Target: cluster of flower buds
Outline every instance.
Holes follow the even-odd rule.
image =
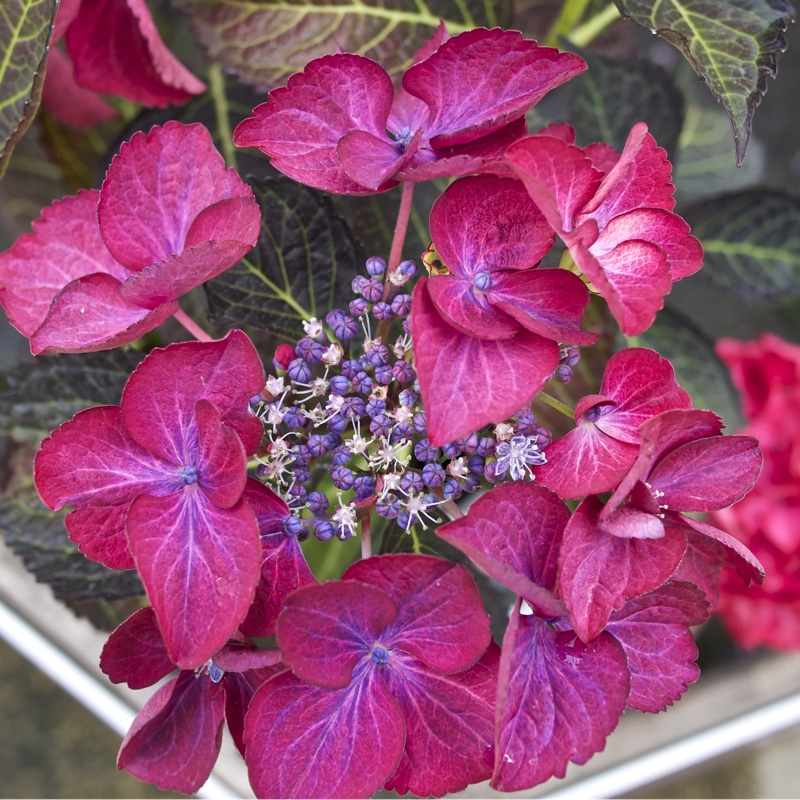
[[[437,523],[434,507],[491,484],[532,476],[531,467],[546,462],[542,449],[552,441],[549,431],[538,426],[529,406],[519,410],[510,420],[437,447],[430,442],[414,367],[409,332],[411,298],[401,287],[418,272],[413,261],[404,261],[388,276],[384,259],[374,256],[366,261],[366,274],[356,276],[351,283],[356,296],[347,309],[333,309],[323,321],[312,319],[304,323],[305,336],[294,345],[280,345],[274,359],[275,374],[269,375],[264,392],[251,400],[254,411],[265,422],[268,444],[259,457],[258,477],[284,497],[292,512],[283,522],[284,533],[304,539],[312,533],[320,541],[354,536],[360,519],[374,511],[382,518],[395,520],[406,532],[415,524]],[[564,348],[554,378],[567,381],[579,356],[577,348]],[[403,324],[398,336],[389,334],[395,320]],[[328,498],[335,491],[338,499],[333,506]]]

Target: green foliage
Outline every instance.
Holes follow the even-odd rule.
[[[675,310],[667,308],[659,313],[654,324],[644,333],[636,337],[624,337],[628,346],[650,347],[672,362],[679,383],[690,393],[695,407],[713,410],[723,418],[727,427],[731,431],[743,427],[745,423],[740,404],[739,396],[731,381],[727,367],[715,353],[713,343],[706,335],[683,315]]]
[[[671,157],[675,156],[684,117],[684,98],[665,69],[651,62],[640,59],[618,60],[578,49],[577,51],[587,62],[589,69],[572,82],[573,92],[571,99],[569,119],[575,128],[578,142],[583,145],[603,140],[621,152],[632,126],[639,121],[645,121],[660,146],[664,147]]]
[[[0,179],[5,172],[11,152],[30,124],[39,106],[44,76],[46,54],[56,10],[56,0],[4,0],[0,12]]]
[[[742,165],[751,132],[753,115],[767,89],[767,77],[775,77],[777,70],[777,54],[786,50],[785,29],[794,12],[787,0],[727,0],[716,2],[705,0],[614,0],[622,14],[661,37],[680,50],[700,77],[708,86],[716,101],[722,104],[729,116],[733,130],[737,165]]]
[[[251,183],[262,212],[261,232],[257,248],[238,265],[206,285],[211,319],[216,324],[248,325],[296,340],[301,330],[301,320],[313,317],[321,319],[333,308],[346,305],[351,296],[350,283],[355,274],[363,267],[364,255],[348,227],[325,195],[282,177]]]
[[[288,3],[277,0],[179,0],[178,7],[191,18],[193,30],[211,58],[246,82],[269,88],[282,84],[291,73],[302,71],[308,61],[337,50],[366,55],[378,62],[392,74],[399,74],[409,66],[413,55],[444,19],[452,35],[478,26],[507,27],[510,21],[510,0],[461,0],[455,3],[448,0],[305,0]]]
[[[705,253],[705,265],[701,274],[703,278],[749,301],[773,301],[792,296],[800,296],[800,199],[777,191],[753,190],[728,195],[697,204],[686,212],[686,218],[703,245]]]

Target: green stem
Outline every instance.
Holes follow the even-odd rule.
[[[371,517],[368,512],[361,520],[361,555],[362,559],[366,559],[372,556],[371,527]]]
[[[568,36],[577,25],[588,7],[590,0],[568,0],[563,5],[546,38],[545,44],[552,47],[558,47],[561,37]]]
[[[413,199],[414,188],[415,184],[411,182],[404,182],[402,185],[402,192],[398,216],[393,238],[387,270],[387,280],[397,268],[402,258],[402,251],[404,246]]]
[[[221,67],[218,63],[213,63],[209,66],[208,75],[209,85],[215,111],[217,127],[220,139],[220,144],[225,161],[228,167],[237,168],[236,150],[232,138],[229,116],[229,111],[224,79]]]
[[[465,515],[452,499],[447,499],[442,505],[443,508],[448,515],[453,520],[462,519]]]
[[[598,36],[604,29],[621,17],[616,7],[613,3],[608,3],[610,4],[601,12],[590,19],[579,27],[571,31],[569,35],[569,39],[571,43],[579,47],[586,46]]]
[[[199,341],[204,342],[209,342],[213,341],[212,337],[207,333],[180,308],[173,316],[185,329]]]
[[[539,392],[534,399],[540,400],[546,404],[557,410],[571,419],[574,420],[574,411],[560,401],[545,392]]]

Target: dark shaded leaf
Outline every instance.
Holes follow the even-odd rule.
[[[118,572],[87,559],[68,538],[63,519],[65,511],[52,512],[41,503],[33,483],[32,474],[32,463],[34,448],[29,445],[16,446],[8,465],[10,472],[0,504],[0,528],[9,546],[23,561],[26,568],[40,582],[49,584],[56,596],[61,599],[82,600],[113,600],[145,594],[135,571]]]
[[[701,274],[716,285],[732,292],[750,302],[779,300],[788,296],[800,296],[800,199],[777,191],[754,190],[731,194],[695,205],[686,212],[686,218],[704,247],[706,264]]]
[[[617,151],[621,152],[632,127],[638,121],[646,122],[654,138],[674,159],[684,117],[684,98],[667,71],[662,67],[644,59],[616,60],[600,54],[577,50],[589,65],[588,71],[574,79],[569,118],[575,128],[578,141],[582,145],[602,141],[612,145]]]
[[[726,0],[722,3],[705,0],[614,0],[622,14],[661,37],[680,50],[728,114],[733,128],[737,166],[743,163],[751,131],[753,115],[767,89],[766,77],[775,77],[777,70],[777,54],[786,50],[785,29],[795,12],[788,0]]]
[[[19,366],[0,378],[0,430],[17,438],[38,441],[80,411],[96,405],[111,405],[119,403],[122,391],[130,374],[142,358],[142,354],[135,351],[116,350],[79,355],[41,356],[35,362]]]
[[[302,335],[301,321],[312,317],[323,318],[333,308],[346,305],[351,295],[350,283],[354,275],[363,267],[364,257],[347,224],[338,214],[327,196],[282,177],[250,183],[262,212],[261,232],[257,248],[238,265],[205,285],[209,301],[210,319],[215,323],[245,324],[295,339]]]
[[[443,0],[367,0],[355,4],[346,0],[301,0],[290,4],[269,0],[245,0],[241,3],[222,0],[179,0],[177,6],[191,18],[193,30],[212,60],[220,62],[225,70],[233,72],[246,82],[268,88],[284,83],[288,76],[303,69],[309,60],[337,50],[365,55],[380,63],[392,74],[398,74],[407,68],[414,53],[433,33],[442,18],[452,35],[478,26],[507,27],[510,20],[510,0],[470,0],[454,3]]]
[[[0,22],[0,125],[0,179],[5,171],[11,151],[30,124],[39,105],[44,77],[44,65],[56,10],[56,0],[4,0]]]
[[[628,346],[647,347],[654,349],[673,364],[679,385],[688,391],[696,408],[712,409],[722,416],[729,430],[740,429],[744,423],[739,396],[731,381],[727,367],[715,353],[712,341],[686,317],[674,309],[666,308],[659,313],[653,325],[644,334],[626,339]]]

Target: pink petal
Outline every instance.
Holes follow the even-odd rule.
[[[380,643],[389,650],[397,648],[410,654],[435,672],[448,673],[459,672],[473,666],[484,653],[491,640],[488,617],[474,579],[463,566],[438,558],[420,555],[385,555],[357,562],[344,573],[343,580],[355,580],[379,588],[391,598],[397,609],[397,616],[380,635]]]
[[[430,223],[431,237],[444,264],[457,276],[471,280],[476,273],[512,269],[525,269],[535,266],[554,244],[555,235],[518,180],[490,176],[466,177],[450,185],[435,203],[431,211]]]
[[[584,421],[571,431],[545,448],[546,463],[534,469],[537,480],[563,498],[576,499],[613,490],[635,462],[639,447],[604,434],[594,423]]]
[[[574,629],[584,641],[590,641],[602,631],[613,611],[621,609],[625,601],[638,596],[664,583],[676,568],[684,552],[685,538],[680,532],[668,527],[663,538],[655,539],[618,537],[601,530],[598,519],[602,505],[597,497],[589,497],[576,509],[566,529],[561,555],[560,588],[561,597],[570,612],[570,621]]]
[[[48,507],[56,510],[68,505],[79,507],[88,505],[107,506],[127,504],[141,494],[163,495],[175,491],[180,484],[177,472],[173,467],[139,446],[126,430],[119,406],[99,406],[82,411],[43,441],[34,463],[34,475],[37,488],[43,501]]]
[[[751,490],[761,471],[763,458],[757,439],[747,436],[716,436],[686,443],[667,454],[655,467],[647,479],[653,490],[663,492],[659,500],[660,505],[679,511],[711,511],[727,507],[740,500]]]
[[[531,136],[509,147],[505,157],[524,184],[526,189],[553,229],[561,235],[573,229],[576,217],[584,206],[591,200],[602,180],[602,173],[594,169],[589,159],[580,148],[552,136]]]
[[[253,344],[243,332],[234,329],[225,338],[210,342],[184,342],[153,350],[132,374],[124,390],[121,405],[125,423],[134,438],[144,447],[175,465],[188,465],[194,463],[192,454],[187,448],[195,430],[195,405],[199,399],[206,399],[219,409],[223,422],[237,431],[248,455],[254,453],[260,444],[264,426],[250,411],[248,400],[265,386],[263,367]]]
[[[272,158],[272,165],[286,175],[306,185],[340,194],[367,194],[375,192],[354,181],[344,172],[337,151],[338,142],[349,132],[360,130],[388,142],[386,125],[394,94],[391,80],[383,68],[366,57],[341,53],[316,59],[308,63],[303,73],[293,74],[285,88],[275,89],[269,93],[269,102],[257,106],[253,112],[255,116],[243,121],[234,131],[234,143],[240,147],[257,147]]]
[[[51,46],[48,57],[46,74],[42,92],[42,104],[60,123],[79,129],[93,128],[100,123],[116,118],[118,114],[117,110],[106,102],[100,95],[79,85],[75,79],[72,63],[61,49]]]
[[[470,282],[454,276],[433,276],[427,279],[427,287],[431,300],[446,322],[464,334],[486,340],[506,339],[520,331],[520,324],[502,310],[485,307],[486,301],[480,302],[476,295],[476,291]]]
[[[244,490],[247,478],[247,460],[242,443],[234,429],[223,424],[219,410],[207,400],[199,399],[196,406],[199,446],[197,461],[197,472],[198,484],[208,499],[220,508],[230,508],[238,502]]]
[[[229,509],[219,509],[206,498],[195,483],[160,499],[143,494],[133,502],[128,515],[127,532],[136,564],[159,622],[171,658],[181,669],[192,669],[203,664],[221,648],[245,617],[253,598],[258,579],[261,547],[255,515],[244,501]]]
[[[166,47],[160,37],[144,0],[92,0],[92,2],[83,2],[66,35],[67,49],[74,63],[77,79],[83,86],[96,91],[116,95],[152,107],[163,107],[173,103],[186,103],[195,95],[203,93],[206,87],[185,68]]]
[[[31,352],[35,355],[63,352],[78,353],[112,349],[135,341],[162,323],[178,310],[178,303],[174,301],[155,306],[152,310],[128,302],[120,293],[121,285],[115,277],[100,272],[74,280],[65,286],[53,299],[47,318],[31,337]]]
[[[125,769],[140,780],[155,784],[162,789],[173,789],[192,795],[205,783],[213,768],[220,748],[224,709],[224,694],[222,688],[207,677],[196,678],[192,672],[184,672],[163,686],[148,701],[140,712],[122,743],[117,761],[117,769]]]
[[[101,233],[111,253],[130,270],[139,271],[184,250],[188,235],[199,214],[217,202],[234,198],[252,198],[252,192],[241,180],[233,169],[226,169],[222,157],[214,146],[208,130],[200,124],[185,125],[171,120],[162,127],[154,126],[149,133],[137,132],[122,146],[109,167],[98,207],[98,216]],[[215,215],[214,231],[219,240],[226,241],[225,231],[230,230],[231,240],[240,235],[257,235],[252,219],[253,213],[251,208],[243,219],[238,209],[232,216],[230,229],[222,224],[227,207],[221,207]]]
[[[464,143],[496,130],[522,116],[550,91],[586,69],[584,61],[576,55],[538,46],[535,41],[523,39],[519,32],[511,31],[476,29],[456,36],[443,43],[430,57],[408,69],[403,77],[403,89],[422,100],[432,109],[427,131],[434,149]]]
[[[486,294],[490,304],[506,313],[530,331],[560,343],[590,345],[597,341],[598,335],[580,330],[585,309],[589,303],[589,294],[584,284],[576,275],[560,269],[529,270],[512,274],[489,289]]]
[[[33,233],[20,237],[13,247],[0,256],[0,300],[13,325],[29,338],[45,320],[54,297],[70,282],[93,273],[106,273],[123,282],[130,273],[112,257],[100,236],[97,219],[98,190],[90,190],[67,197],[42,210],[41,217],[32,223]]]
[[[415,352],[415,362],[427,415],[429,438],[434,445],[440,445],[480,428],[487,424],[501,422],[529,401],[542,387],[557,365],[559,349],[555,343],[524,330],[512,338],[496,341],[482,340],[465,335],[446,323],[437,312],[427,292],[426,279],[421,279],[415,288],[412,330]]]
[[[622,610],[613,614],[606,630],[622,644],[631,674],[631,690],[627,706],[638,710],[654,713],[664,710],[681,696],[700,675],[700,670],[695,663],[698,653],[690,627],[705,621],[709,616],[708,605],[701,592],[690,583],[670,581],[654,591],[626,603]]]
[[[476,500],[470,507],[467,516],[439,527],[436,534],[463,552],[493,579],[520,595],[543,617],[558,617],[565,615],[565,607],[550,594],[555,585],[558,558],[563,532],[570,515],[566,505],[550,492],[532,483],[512,482],[499,485]]]
[[[119,505],[103,506],[88,506],[77,509],[66,516],[64,522],[70,538],[87,558],[99,562],[112,569],[126,570],[136,568],[128,543],[125,527],[130,502],[125,502]]]
[[[630,681],[625,655],[619,643],[606,632],[588,644],[580,641],[572,631],[552,631],[545,622],[533,616],[520,616],[518,602],[512,613],[503,643],[498,691],[498,718],[495,768],[491,784],[493,788],[505,792],[529,789],[552,777],[563,777],[569,762],[583,764],[596,752],[603,749],[607,736],[613,731],[625,707]]]
[[[54,45],[63,38],[67,29],[77,14],[82,0],[62,0],[58,4],[54,26],[50,44]]]
[[[148,607],[139,610],[117,627],[104,645],[99,666],[114,684],[125,683],[132,689],[144,688],[153,685],[174,670],[175,666],[170,660],[152,608]]]
[[[377,136],[362,130],[354,130],[344,135],[339,141],[336,151],[343,169],[349,177],[357,183],[376,192],[387,181],[394,177],[414,156],[420,145],[421,139],[421,130],[417,132],[403,149],[399,144]]]
[[[257,241],[261,221],[260,209],[253,198],[238,197],[220,201],[201,211],[189,230],[186,239],[186,248],[129,276],[120,289],[121,295],[130,302],[148,308],[153,308],[164,302],[177,299],[201,284],[219,275],[234,265],[251,250]]]
[[[317,797],[348,798],[371,797],[389,778],[395,770],[403,752],[405,736],[404,716],[378,670],[363,670],[349,687],[334,691],[304,684],[293,674],[285,673],[269,680],[255,693],[246,719],[245,735],[248,769],[252,787],[258,797],[305,798]],[[325,758],[309,758],[312,753],[325,753]]]
[[[415,795],[440,797],[464,789],[469,784],[488,779],[491,775],[494,758],[493,742],[499,649],[493,642],[485,656],[468,671],[445,676],[429,671],[419,662],[406,657],[400,668],[390,670],[388,676],[391,692],[401,707],[406,726],[406,741],[403,756],[397,769],[384,788],[403,795],[410,791]]]
[[[657,246],[646,241],[631,240],[622,242],[606,253],[587,248],[579,243],[569,244],[570,252],[581,271],[591,282],[597,292],[603,296],[623,333],[628,336],[638,335],[648,329],[655,318],[656,313],[663,307],[664,297],[671,289],[672,279],[666,254]]]
[[[674,188],[671,182],[671,167],[665,150],[659,147],[643,122],[639,122],[632,128],[619,159],[605,176],[594,198],[583,210],[581,217],[591,216],[602,230],[615,217],[637,208],[657,208],[671,211],[675,204],[673,196]]]
[[[686,530],[687,545],[683,558],[672,576],[673,580],[687,581],[691,582],[703,592],[712,609],[716,606],[719,599],[719,581],[722,564],[726,561],[725,549],[722,545],[706,536],[699,534],[692,530]]]
[[[382,641],[382,631],[397,618],[397,608],[390,598],[381,590],[353,580],[345,580],[300,588],[285,599],[277,624],[277,640],[284,662],[304,681],[330,689],[342,689],[350,684],[356,664],[369,654],[375,644]]]
[[[600,529],[607,533],[623,538],[636,539],[661,539],[665,534],[665,526],[658,515],[658,507],[653,504],[656,508],[652,511],[644,511],[630,505],[622,506],[600,522]],[[642,483],[638,483],[637,488],[641,487],[642,491],[647,492]]]

